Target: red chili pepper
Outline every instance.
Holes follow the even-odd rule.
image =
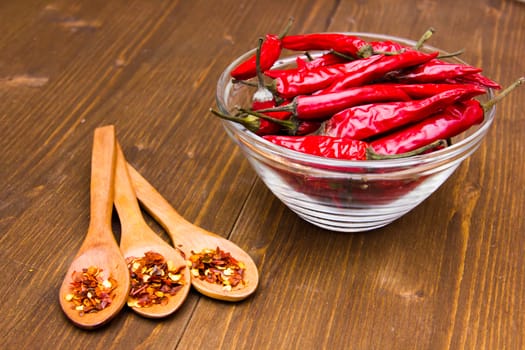
[[[304,69],[314,69],[319,67],[332,65],[336,64],[345,63],[349,61],[347,58],[343,57],[340,55],[335,54],[331,52],[328,52],[316,58],[311,60],[304,63]]]
[[[419,121],[443,109],[466,96],[470,97],[477,92],[464,89],[455,89],[446,91],[422,100],[418,100],[377,104],[371,104],[352,107],[336,114],[324,123],[320,131],[323,135],[327,135],[337,137],[345,137],[362,140],[388,132],[407,124]]]
[[[265,125],[262,121],[266,121],[278,126],[279,132],[267,132],[264,134],[282,134],[283,132],[288,135],[307,135],[316,132],[322,124],[322,121],[302,120],[292,117],[291,113],[286,111],[276,112],[271,112],[251,111],[240,108],[239,111],[243,118],[247,118],[249,117],[252,123],[257,119],[254,118],[259,118],[261,125]]]
[[[271,135],[265,135],[263,138],[277,145],[299,152],[322,157],[349,160],[358,160],[387,159],[407,157],[416,154],[422,153],[440,146],[445,142],[441,140],[435,143],[427,145],[413,152],[403,154],[389,155],[382,155],[377,153],[371,148],[367,142],[347,138],[333,137],[321,135],[293,136]]]
[[[312,155],[331,158],[351,160],[366,160],[368,145],[366,142],[356,140],[323,136],[319,135],[303,136],[288,136],[269,135],[263,136],[266,140],[283,147],[296,151]]]
[[[296,124],[295,131],[291,132],[288,132],[289,135],[293,135],[300,136],[312,134],[318,130],[322,124],[322,122],[314,121],[298,121],[300,122],[296,122]]]
[[[479,68],[464,64],[458,64],[446,62],[439,59],[434,59],[399,73],[395,73],[390,76],[390,78],[396,81],[406,83],[428,83],[440,81],[457,77],[481,72],[482,70]]]
[[[378,102],[407,101],[414,99],[427,98],[445,91],[457,89],[465,89],[465,94],[464,98],[470,98],[485,93],[485,89],[471,84],[401,84],[388,83],[384,84],[374,84],[351,88],[337,92],[324,94],[308,95],[301,95],[294,98],[291,103],[284,106],[266,109],[257,109],[263,112],[287,111],[293,114],[297,118],[301,120],[324,120],[345,109],[355,106]]]
[[[282,49],[282,39],[286,34],[291,26],[292,22],[290,19],[287,26],[280,35],[271,34],[267,34],[260,49],[260,67],[263,72],[271,68],[275,62],[279,59]],[[231,75],[234,79],[241,80],[246,80],[255,77],[257,73],[256,64],[256,54],[254,54],[231,71]]]
[[[304,135],[313,133],[321,126],[321,122],[317,121],[301,121],[294,118],[290,118],[290,112],[277,112],[281,115],[275,115],[278,113],[260,113],[256,111],[248,111],[241,108],[240,113],[233,116],[232,115],[224,114],[216,110],[210,109],[211,112],[222,119],[232,121],[241,124],[247,129],[256,134],[261,136],[266,135],[274,135],[283,133],[289,135]]]
[[[292,35],[284,37],[282,41],[283,47],[290,50],[302,51],[325,50],[330,50],[356,58],[364,58],[369,57],[372,53],[370,45],[364,40],[356,36],[340,33],[310,33],[312,34]]]
[[[473,74],[465,75],[460,77],[456,77],[451,79],[446,80],[446,82],[451,83],[466,83],[475,84],[482,87],[485,87],[499,90],[501,89],[501,85],[485,76],[480,73],[475,73]]]
[[[470,127],[483,121],[485,112],[495,104],[502,100],[506,95],[520,85],[525,83],[525,77],[522,77],[512,84],[491,100],[483,104],[476,100],[466,100],[449,106],[444,110],[419,122],[377,139],[371,142],[371,147],[377,152],[383,154],[398,154],[416,149],[422,145],[432,142],[438,139],[447,139],[453,137],[466,130]]]
[[[273,93],[266,87],[264,83],[264,79],[262,74],[261,61],[261,55],[263,40],[259,38],[258,46],[256,50],[255,59],[256,59],[255,63],[257,80],[257,90],[253,96],[252,101],[252,109],[256,110],[273,107],[275,106],[275,99]]]
[[[290,104],[283,106],[266,110],[262,110],[263,112],[282,111],[286,111],[290,112],[296,117],[301,120],[321,120],[329,118],[335,113],[353,106],[366,104],[374,102],[399,101],[407,101],[411,99],[409,95],[397,85],[393,84],[377,84],[373,85],[368,85],[348,89],[338,92],[326,94],[312,95],[301,95],[294,98]]]
[[[274,81],[275,89],[281,97],[290,99],[296,96],[301,95],[309,94],[327,87],[335,80],[339,77],[352,73],[356,74],[361,71],[374,66],[375,63],[381,60],[382,55],[374,55],[374,56],[345,63],[327,66],[323,66],[308,70],[292,71],[288,74],[283,74],[276,77]]]
[[[388,73],[409,67],[416,66],[429,61],[438,56],[438,52],[430,53],[429,54],[413,50],[409,50],[396,55],[376,55],[382,59],[356,72],[352,72],[341,77],[341,78],[332,80],[330,86],[323,89],[320,93],[336,92],[351,87],[359,86],[378,80],[383,79]]]
[[[395,42],[388,40],[384,40],[386,41],[373,41],[369,42],[369,43],[372,48],[374,53],[381,54],[395,53],[399,53],[403,50],[411,49],[411,48],[405,45]]]
[[[315,69],[320,67],[324,67],[332,65],[345,63],[349,60],[341,56],[331,53],[327,53],[312,60],[307,61],[300,57],[296,57],[296,63],[297,67],[293,68],[283,69],[272,69],[265,71],[265,75],[273,79],[283,75],[288,75],[302,71]]]
[[[270,69],[280,56],[282,48],[281,40],[279,36],[272,34],[267,34],[261,49],[261,69],[264,71]],[[254,55],[241,63],[231,71],[231,75],[234,79],[241,80],[246,80],[256,76],[256,57]]]
[[[416,148],[438,139],[446,139],[454,136],[483,121],[484,116],[483,109],[477,100],[468,100],[450,106],[443,111],[417,123],[371,142],[372,148],[377,152],[384,154],[395,154],[409,151]]]
[[[275,107],[275,99],[272,93],[264,84],[261,68],[261,52],[263,40],[259,38],[258,46],[256,52],[256,67],[257,85],[257,89],[252,98],[252,109],[257,110]],[[260,120],[257,124],[257,126],[252,126],[254,132],[258,134],[271,134],[276,133],[280,130],[280,126],[267,120]],[[253,121],[249,120],[248,124],[255,125]]]
[[[413,84],[409,84],[391,83],[396,87],[403,90],[406,93],[412,98],[417,99],[427,98],[432,96],[443,92],[449,90],[460,89],[464,89],[472,92],[472,96],[467,94],[467,96],[472,97],[482,94],[486,92],[485,88],[475,84],[471,84],[465,83],[466,84],[452,83],[433,83]]]

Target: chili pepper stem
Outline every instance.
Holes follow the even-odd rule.
[[[251,81],[235,79],[233,79],[230,81],[234,84],[242,84],[251,87],[258,87],[258,84]]]
[[[351,61],[355,60],[355,58],[340,52],[336,51],[332,49],[328,52],[336,56],[340,57],[349,61]]]
[[[358,57],[365,58],[367,58],[373,55],[374,54],[372,46],[368,45],[365,45],[359,49],[357,53]]]
[[[283,31],[279,34],[279,39],[283,39],[288,33],[292,26],[294,21],[294,17],[290,17],[288,22],[286,26]]]
[[[507,95],[516,88],[521,85],[525,83],[525,76],[520,78],[506,88],[495,96],[495,97],[490,100],[486,102],[481,104],[482,107],[485,112],[491,108],[500,101]]]
[[[239,111],[248,115],[249,115],[272,122],[288,130],[293,132],[296,131],[297,127],[296,123],[295,123],[291,120],[276,119],[262,113],[262,109],[261,111],[257,111],[247,110],[243,108],[238,108]]]
[[[263,109],[259,109],[257,112],[261,113],[274,112],[290,112],[295,115],[296,109],[296,103],[297,102],[293,101],[291,103],[284,105],[268,108]],[[249,111],[250,113],[253,111]]]
[[[437,56],[438,59],[450,58],[459,56],[463,54],[465,50],[463,49],[461,49],[454,52],[441,55]]]
[[[252,131],[257,130],[259,126],[259,120],[260,119],[255,116],[249,117],[249,115],[243,118],[244,117],[238,117],[229,115],[210,108],[210,112],[215,115],[221,118],[222,119],[227,120],[238,123],[244,126],[248,129]]]
[[[399,49],[401,50],[393,51],[388,51],[374,50],[373,53],[377,55],[392,56],[401,54],[407,51],[405,50],[407,49]]]
[[[428,151],[433,150],[437,148],[443,147],[447,147],[447,140],[438,140],[429,144],[408,152],[397,154],[388,155],[380,154],[376,153],[372,147],[367,147],[367,160],[383,160],[405,158],[422,154]]]
[[[431,36],[435,33],[435,29],[431,27],[426,31],[425,32],[415,45],[414,47],[417,51],[418,50],[423,46],[426,41],[430,39]]]
[[[258,87],[253,97],[253,99],[260,102],[267,101],[273,101],[273,95],[271,91],[267,89],[264,83],[263,74],[261,68],[260,62],[261,58],[261,49],[263,40],[261,37],[258,42],[258,46],[256,52],[256,64],[257,86]]]

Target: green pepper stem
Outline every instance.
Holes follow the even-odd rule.
[[[481,104],[482,107],[484,111],[485,112],[491,108],[500,101],[512,91],[519,86],[524,83],[525,83],[525,76],[520,78],[503,90],[490,100],[486,102]]]
[[[367,147],[367,160],[380,160],[395,159],[411,157],[413,156],[422,154],[428,151],[434,150],[434,149],[447,147],[447,140],[438,140],[436,141],[411,151],[398,154],[394,154],[390,155],[379,154],[374,151],[372,147]]]

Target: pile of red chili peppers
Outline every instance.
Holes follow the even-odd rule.
[[[250,84],[249,79],[257,78],[257,92],[253,94],[252,106],[240,108],[232,115],[226,115],[214,110],[210,110],[220,117],[241,123],[251,131],[274,143],[293,150],[325,157],[355,160],[368,160],[372,150],[374,154],[409,156],[440,140],[448,140],[484,120],[485,111],[515,87],[525,82],[525,78],[520,79],[484,105],[474,97],[486,94],[489,89],[499,90],[501,85],[482,75],[480,68],[464,64],[449,62],[440,57],[438,52],[425,52],[419,49],[430,36],[428,31],[416,45],[412,47],[389,41],[368,42],[356,36],[338,33],[317,33],[298,35],[268,35],[261,40],[254,56],[234,69],[230,74],[235,82]],[[286,50],[306,53],[297,57],[295,66],[282,69],[272,68]]]

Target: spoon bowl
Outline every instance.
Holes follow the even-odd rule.
[[[129,291],[129,274],[125,260],[121,254],[111,228],[111,219],[113,203],[113,185],[115,165],[115,131],[112,125],[95,129],[92,154],[90,197],[90,221],[88,231],[82,244],[67,272],[59,291],[59,302],[64,313],[74,324],[81,328],[92,329],[100,326],[111,320],[125,305]],[[70,291],[74,272],[79,272],[91,266],[95,266],[102,270],[101,274],[106,278],[111,277],[116,281],[117,285],[113,293],[111,304],[100,311],[80,314],[72,302],[65,300]]]
[[[257,267],[250,255],[233,242],[197,226],[184,219],[152,185],[136,170],[128,163],[128,171],[137,197],[150,215],[155,218],[166,231],[172,240],[173,244],[183,252],[188,260],[193,252],[198,253],[205,249],[214,249],[218,247],[245,265],[244,278],[245,284],[234,287],[230,290],[226,290],[222,285],[211,283],[192,277],[191,282],[194,288],[202,294],[215,299],[227,301],[240,301],[254,293],[257,288],[259,279]]]
[[[178,309],[184,302],[189,292],[191,286],[190,279],[190,271],[182,254],[157,235],[149,226],[144,219],[129,177],[124,155],[119,145],[117,143],[117,162],[115,174],[115,196],[114,200],[121,224],[121,232],[120,249],[124,257],[142,258],[148,252],[154,252],[162,255],[167,262],[171,261],[175,267],[182,267],[181,274],[182,288],[177,291],[175,295],[169,296],[167,304],[152,304],[151,306],[143,307],[128,303],[132,309],[134,311],[142,316],[150,318],[160,318],[168,316]]]

